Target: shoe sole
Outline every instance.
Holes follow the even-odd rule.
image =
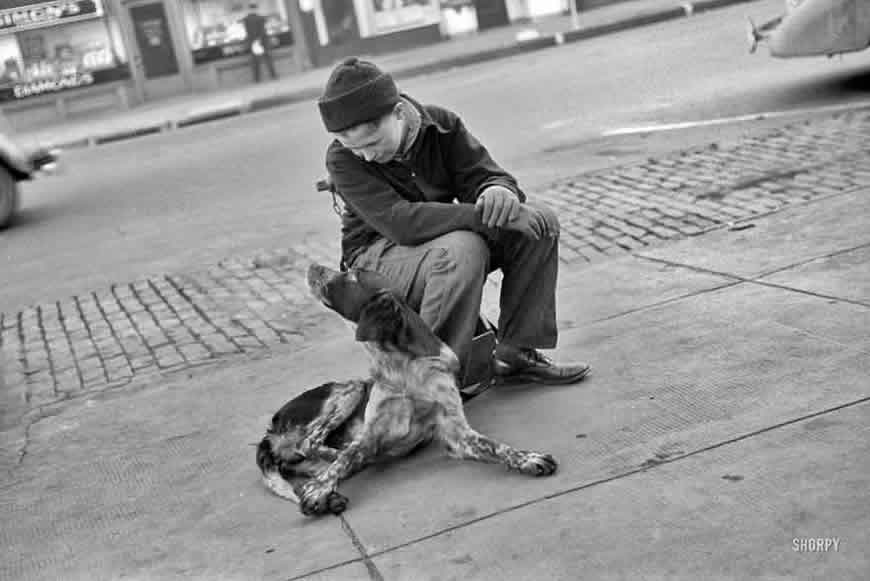
[[[463,403],[465,403],[471,400],[489,390],[495,384],[495,379],[492,380],[478,383],[459,390]]]
[[[571,376],[560,378],[547,379],[543,378],[539,375],[520,372],[506,376],[496,376],[494,381],[502,385],[522,383],[532,383],[542,385],[567,385],[580,382],[590,374],[591,367],[587,366],[583,371]]]

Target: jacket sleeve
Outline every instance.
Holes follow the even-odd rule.
[[[447,148],[443,153],[448,162],[453,177],[456,196],[462,202],[474,204],[485,188],[494,185],[500,185],[515,193],[522,203],[526,201],[526,196],[519,187],[515,178],[496,163],[487,150],[467,129],[459,116],[444,109],[436,109],[435,114],[443,118],[443,123],[450,128],[450,139],[446,140]]]
[[[337,190],[353,212],[384,237],[400,245],[418,245],[455,230],[466,230],[484,233],[489,230],[480,221],[474,205],[424,201],[412,202],[399,195],[393,187],[364,162],[344,148],[332,145],[327,154],[327,169]]]

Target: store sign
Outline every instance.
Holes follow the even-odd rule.
[[[115,67],[87,72],[71,72],[53,77],[26,82],[20,82],[0,87],[0,103],[42,96],[93,85],[112,82],[129,81],[131,74],[128,65],[120,65]]]
[[[99,17],[103,15],[102,0],[56,0],[32,5],[0,10],[0,34],[4,34],[69,22]]]
[[[90,73],[73,73],[55,78],[38,80],[24,83],[20,83],[13,86],[13,94],[16,99],[20,99],[37,95],[54,92],[91,85],[95,82],[94,76]]]

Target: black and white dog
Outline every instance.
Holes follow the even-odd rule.
[[[319,265],[311,265],[307,280],[312,293],[326,306],[356,325],[356,339],[363,343],[371,358],[371,379],[327,383],[306,391],[283,406],[274,416],[266,434],[258,446],[257,459],[265,484],[278,495],[298,502],[304,515],[343,512],[348,500],[336,491],[338,484],[374,461],[401,457],[436,439],[443,442],[449,455],[457,458],[505,464],[508,468],[534,476],[551,476],[558,465],[550,454],[518,450],[473,431],[466,419],[456,377],[460,364],[454,352],[435,335],[415,311],[391,291],[384,288],[376,274],[363,271],[338,272]]]

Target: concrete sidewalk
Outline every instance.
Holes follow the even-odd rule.
[[[342,487],[352,504],[344,516],[306,520],[293,505],[268,494],[259,482],[253,449],[272,413],[290,397],[323,381],[365,374],[365,356],[347,333],[303,347],[279,346],[264,354],[183,372],[62,405],[28,428],[22,457],[0,486],[0,579],[223,579],[527,580],[608,579],[867,579],[870,527],[867,482],[870,477],[870,384],[870,270],[870,189],[852,189],[816,198],[751,222],[752,228],[720,230],[583,267],[564,265],[559,294],[562,336],[557,356],[590,360],[594,375],[578,386],[558,388],[522,387],[493,389],[468,404],[468,419],[482,432],[523,447],[551,452],[560,460],[560,472],[548,479],[529,479],[492,466],[452,461],[431,449],[398,463],[368,470]]]
[[[486,31],[413,49],[372,58],[399,79],[436,72],[568,43],[651,24],[684,17],[753,0],[628,0],[582,12],[578,29],[573,28],[570,16],[556,16]],[[147,135],[305,101],[315,101],[328,77],[330,67],[315,69],[267,83],[209,93],[203,93],[181,96],[143,105],[124,112],[96,115],[38,129],[22,129],[17,136],[26,144],[43,144],[64,147],[76,147],[105,143]],[[518,41],[518,34],[533,32],[534,38]]]

